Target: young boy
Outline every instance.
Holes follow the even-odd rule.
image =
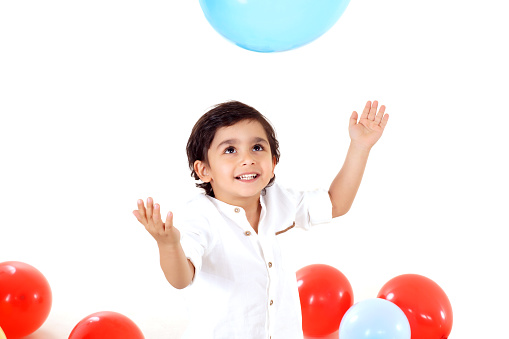
[[[351,143],[343,166],[327,191],[293,192],[275,184],[274,169],[279,160],[279,146],[273,128],[257,110],[240,102],[233,101],[218,105],[202,116],[193,128],[187,147],[189,165],[194,178],[202,182],[196,185],[206,191],[189,202],[187,213],[176,229],[173,225],[173,214],[169,212],[163,224],[159,206],[148,197],[146,209],[142,200],[138,200],[138,210],[132,211],[138,220],[156,240],[159,248],[161,267],[169,284],[181,290],[189,285],[196,300],[184,338],[209,339],[293,339],[302,338],[301,312],[295,273],[286,267],[278,245],[278,236],[296,227],[307,229],[313,225],[329,222],[333,218],[343,215],[350,209],[362,178],[370,150],[381,136],[388,120],[384,105],[377,111],[378,102],[367,102],[359,121],[356,111],[351,115],[349,129]]]

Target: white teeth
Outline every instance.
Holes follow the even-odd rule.
[[[257,174],[250,174],[246,175],[242,175],[238,177],[237,178],[241,180],[251,180],[257,177]]]

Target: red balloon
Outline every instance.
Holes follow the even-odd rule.
[[[322,264],[315,264],[304,267],[297,271],[297,278],[302,314],[302,323],[303,331],[306,336],[326,336],[338,330],[342,319],[347,310],[353,305],[353,290],[347,278],[338,270],[334,267]]]
[[[14,339],[26,336],[37,330],[45,321],[50,313],[52,302],[52,293],[48,282],[41,272],[32,266],[22,262],[11,261],[0,263],[0,326],[3,330],[7,338]]]
[[[378,294],[378,297],[388,300],[400,307],[407,317],[409,321],[411,329],[411,339],[447,339],[452,329],[453,317],[451,304],[447,296],[440,286],[430,279],[416,274],[405,274],[392,279],[384,285]]]
[[[113,312],[105,311],[92,314],[81,320],[74,328],[69,336],[69,339],[144,339],[144,335],[134,322],[127,317],[119,313]]]

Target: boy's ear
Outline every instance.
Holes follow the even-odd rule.
[[[275,156],[273,156],[273,164],[272,173],[272,177],[274,177],[274,173],[275,167],[277,163],[277,160]]]
[[[195,172],[204,183],[207,183],[211,181],[211,179],[208,168],[205,162],[200,160],[196,160],[193,167]]]

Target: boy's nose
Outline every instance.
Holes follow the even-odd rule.
[[[255,160],[251,153],[245,153],[242,158],[241,160],[241,164],[244,165],[250,165],[255,164]]]

